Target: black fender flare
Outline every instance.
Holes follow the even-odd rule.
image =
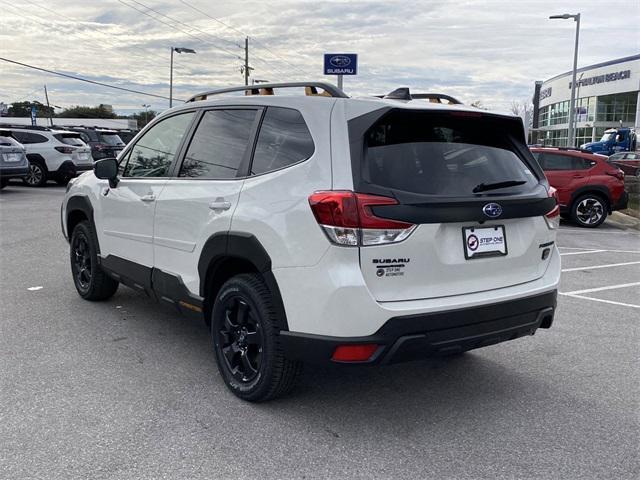
[[[87,218],[96,234],[96,241],[97,239],[97,232],[94,220],[94,211],[89,198],[85,195],[76,195],[69,198],[67,202],[65,211],[66,219],[66,232],[63,228],[63,233],[69,241],[72,232],[69,228],[69,221],[72,216],[73,212],[82,212]],[[100,254],[100,247],[98,243],[97,248],[97,253]]]
[[[230,231],[212,235],[204,244],[198,263],[198,270],[200,281],[200,296],[205,298],[207,293],[207,276],[211,268],[215,268],[224,261],[230,259],[238,259],[250,263],[263,278],[267,287],[272,295],[272,300],[277,312],[281,330],[288,330],[288,324],[283,302],[277,282],[271,270],[272,263],[269,255],[258,239],[254,235],[244,232]]]
[[[612,203],[611,195],[608,187],[604,185],[593,184],[584,186],[577,189],[571,194],[571,201],[569,206],[569,210],[573,208],[573,202],[581,196],[588,193],[597,193],[603,196],[607,202],[607,208],[610,214],[611,213]]]

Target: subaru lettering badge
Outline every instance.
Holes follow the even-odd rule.
[[[343,55],[336,55],[338,56],[333,56],[329,61],[332,66],[339,68],[343,68],[349,66],[352,60],[348,57]]]
[[[483,207],[483,211],[485,215],[491,218],[495,218],[499,217],[502,213],[502,208],[499,204],[495,203],[488,203]]]

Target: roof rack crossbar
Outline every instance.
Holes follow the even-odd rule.
[[[426,99],[432,101],[432,103],[443,103],[442,100],[446,100],[450,104],[462,104],[464,103],[451,96],[440,93],[411,93],[409,88],[405,87],[395,89],[395,90],[386,95],[374,95],[378,98],[397,100],[407,100]]]
[[[314,95],[322,96],[322,94],[313,93],[316,88],[321,88],[332,97],[341,98],[349,98],[341,89],[329,83],[323,82],[284,82],[282,83],[262,83],[254,85],[231,87],[207,91],[195,95],[188,99],[186,103],[197,101],[206,100],[209,96],[218,95],[235,92],[246,92],[246,95],[261,95],[265,94],[272,95],[273,89],[292,88],[303,87],[309,91]]]

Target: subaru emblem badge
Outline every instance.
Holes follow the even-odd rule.
[[[485,215],[491,218],[495,218],[499,217],[502,213],[502,208],[499,204],[495,203],[488,203],[482,209]]]

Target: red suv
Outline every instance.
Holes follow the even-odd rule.
[[[584,227],[596,227],[603,223],[609,213],[615,210],[627,208],[628,196],[624,187],[624,172],[615,166],[607,162],[607,157],[579,149],[547,147],[534,147],[530,150],[544,171],[551,185],[557,189],[562,218],[570,219],[578,225]]]

